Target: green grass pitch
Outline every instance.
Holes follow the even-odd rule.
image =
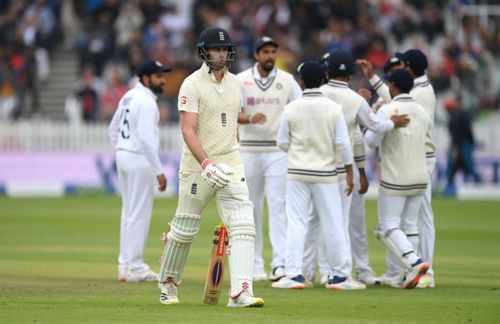
[[[159,291],[154,283],[127,284],[116,282],[120,201],[118,197],[82,196],[55,199],[0,198],[0,323],[125,322],[142,323],[153,322],[174,323],[181,322],[216,323],[247,322],[262,323],[400,322],[472,322],[477,323],[500,322],[500,201],[459,201],[444,199],[434,199],[437,234],[435,262],[437,288],[420,290],[401,290],[384,287],[369,287],[363,291],[341,292],[330,291],[317,284],[314,288],[297,291],[271,289],[268,282],[255,283],[256,295],[263,297],[266,303],[263,309],[226,309],[227,277],[219,306],[202,304],[202,293],[210,250],[211,231],[219,221],[213,203],[204,211],[201,232],[192,247],[182,284],[179,289],[180,305],[163,307],[159,302]],[[160,238],[175,210],[176,199],[160,199],[155,201],[154,213],[146,253],[146,260],[156,271],[162,248]],[[370,257],[372,266],[379,275],[385,270],[383,246],[370,234]],[[367,201],[367,221],[370,229],[376,225],[376,201]],[[271,259],[269,245],[266,241],[265,260]]]

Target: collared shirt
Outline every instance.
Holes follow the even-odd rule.
[[[237,75],[242,85],[241,92],[241,101],[242,111],[251,116],[260,113],[266,115],[266,122],[262,124],[239,124],[240,146],[241,151],[258,153],[267,152],[280,151],[276,144],[276,135],[284,106],[288,103],[300,98],[302,91],[292,75],[289,73],[276,68],[272,69],[267,77],[262,77],[258,69],[258,62],[252,67],[243,71]]]
[[[341,106],[326,98],[318,88],[305,89],[301,98],[288,104],[285,108],[285,112],[282,116],[277,136],[277,144],[283,150],[288,152],[288,178],[302,181],[319,182],[327,182],[336,181],[337,171],[337,163],[343,161],[346,165],[354,163],[347,128]],[[336,156],[338,151],[343,159]]]
[[[163,172],[158,154],[159,148],[159,128],[158,130],[159,115],[158,106],[156,102],[157,97],[152,91],[138,81],[135,87],[126,92],[120,101],[117,109],[113,117],[108,130],[111,141],[116,150],[124,150],[144,154],[153,170],[155,175],[163,174]]]
[[[391,102],[381,107],[377,113],[380,118],[386,119],[396,112],[408,115],[411,121],[406,127],[398,128],[390,132],[382,134],[377,134],[370,130],[366,130],[365,137],[366,143],[372,148],[379,147],[379,152],[381,160],[381,173],[380,190],[386,194],[392,195],[403,196],[418,195],[424,192],[428,181],[426,151],[427,139],[426,133],[432,128],[431,120],[422,107],[409,94],[405,93],[393,98]]]
[[[217,163],[223,163],[233,166],[241,163],[239,155],[237,136],[237,119],[240,108],[240,82],[235,75],[225,70],[221,82],[217,81],[207,65],[203,63],[201,67],[186,78],[179,89],[178,110],[197,114],[197,136],[201,145],[211,160]],[[194,157],[185,143],[180,168],[184,171],[195,172],[200,171],[201,167]]]

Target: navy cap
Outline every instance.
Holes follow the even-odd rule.
[[[279,46],[277,42],[275,42],[272,38],[267,36],[260,37],[262,38],[257,39],[254,45],[254,49],[255,53],[259,52],[260,49],[266,45],[270,44],[276,47],[276,48]]]
[[[410,91],[413,87],[414,81],[413,82],[413,77],[409,71],[405,69],[398,69],[388,74],[387,73],[384,77],[386,80],[392,83],[403,93],[409,93]]]
[[[351,52],[343,49],[332,51],[328,59],[328,65],[329,73],[330,77],[343,76],[348,76],[352,75],[354,67],[354,59]]]
[[[410,49],[405,52],[402,59],[405,63],[407,65],[413,70],[416,71],[423,71],[428,68],[428,63],[426,55],[421,51],[418,49]]]
[[[157,61],[151,60],[144,62],[139,68],[137,72],[137,76],[140,78],[145,75],[149,75],[157,73],[161,73],[170,72],[172,69],[163,65],[163,64]]]
[[[399,64],[402,62],[401,58],[403,54],[401,53],[396,53],[394,57],[392,57],[385,63],[383,67],[383,71],[384,73],[388,73],[390,69],[394,66]]]
[[[297,70],[301,78],[308,87],[319,87],[324,79],[324,69],[321,64],[315,61],[308,61],[303,63],[298,66]]]

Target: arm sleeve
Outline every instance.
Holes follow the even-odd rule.
[[[341,155],[344,165],[353,165],[353,156],[347,128],[343,113],[342,112],[339,119],[337,122],[335,129],[335,142],[337,150]]]
[[[148,161],[155,175],[163,174],[163,172],[158,154],[158,148],[156,144],[158,141],[158,135],[155,133],[158,128],[157,121],[158,110],[155,102],[151,102],[147,101],[148,107],[143,106],[138,117],[138,135],[142,150]]]
[[[372,87],[372,89],[376,91],[377,95],[386,103],[389,103],[391,100],[391,98],[388,86],[376,75],[373,76],[373,77],[369,79],[369,82]]]
[[[358,121],[362,126],[367,128],[377,133],[383,133],[392,130],[394,127],[394,123],[389,119],[383,119],[379,118],[378,114],[375,114],[371,108],[365,100],[363,100],[357,113],[357,117]]]
[[[116,110],[111,121],[108,129],[108,133],[112,144],[116,150],[120,129],[120,116],[121,112],[120,105]]]
[[[381,98],[379,97],[376,102],[372,105],[372,109],[376,112],[377,112],[379,108],[380,110],[380,107],[386,102]]]
[[[178,111],[184,111],[189,112],[198,113],[199,109],[199,93],[194,83],[191,79],[186,79],[182,84],[179,91],[178,100]]]
[[[368,146],[373,149],[379,147],[385,135],[385,133],[375,132],[371,129],[367,129],[364,134],[364,139]],[[383,114],[380,110],[377,114],[377,115],[382,121]]]
[[[302,92],[301,88],[294,78],[293,80],[292,78],[292,83],[291,92],[289,98],[288,97],[289,102],[291,102],[301,97],[302,96]]]
[[[243,87],[241,87],[240,94],[240,112],[243,111],[244,111],[245,105],[245,92]]]
[[[286,152],[288,151],[290,142],[290,138],[288,122],[288,121],[283,113],[281,118],[280,123],[277,134],[277,138],[276,139],[278,147],[282,150]]]
[[[356,164],[357,168],[364,168],[365,166],[365,145],[364,143],[362,134],[359,128],[357,126],[354,138],[353,148],[354,160]]]

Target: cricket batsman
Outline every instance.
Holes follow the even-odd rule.
[[[177,286],[180,282],[191,244],[199,230],[201,214],[210,199],[215,196],[218,212],[229,231],[231,250],[229,258],[230,274],[230,286],[228,307],[262,307],[264,303],[263,299],[254,297],[252,285],[255,237],[255,227],[253,217],[253,207],[250,201],[237,139],[237,120],[241,107],[240,96],[241,88],[239,80],[228,69],[235,56],[234,45],[225,29],[211,27],[206,29],[200,34],[197,45],[198,57],[204,62],[200,68],[185,79],[179,91],[178,106],[180,113],[180,121],[184,144],[179,173],[180,183],[178,205],[168,233],[168,241],[164,249],[159,278],[160,302],[166,305],[179,304]]]

